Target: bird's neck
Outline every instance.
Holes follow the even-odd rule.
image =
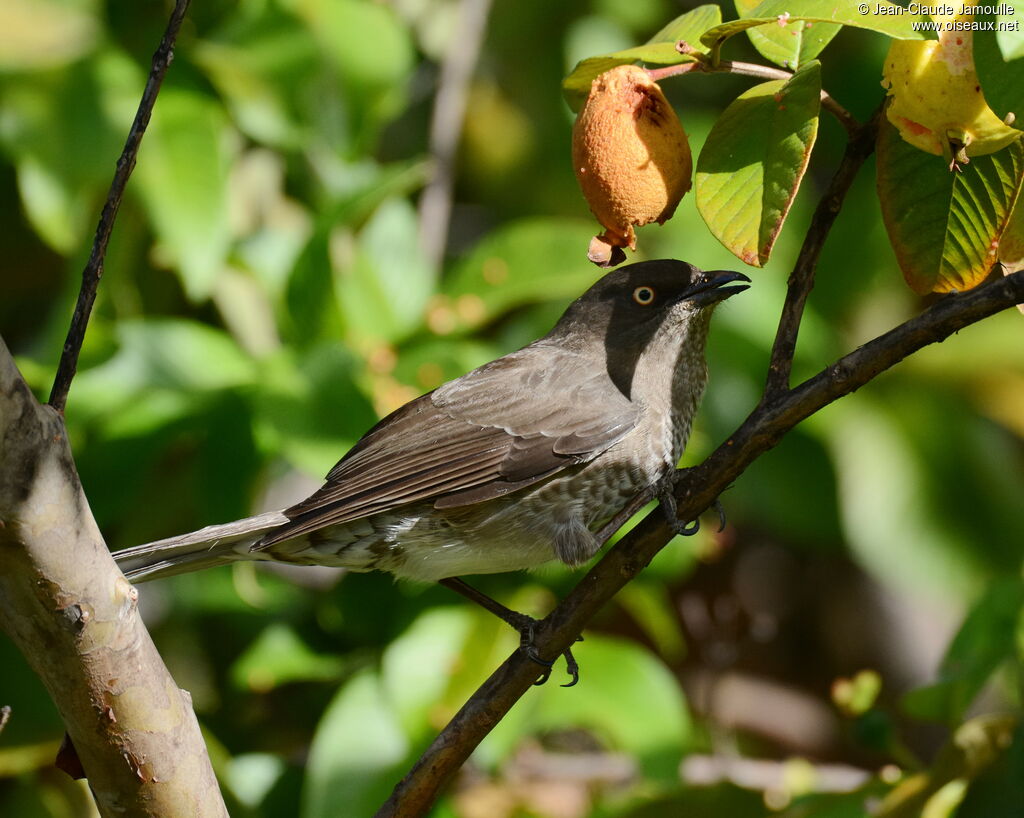
[[[705,310],[686,323],[664,325],[654,336],[639,358],[633,383],[633,400],[642,404],[646,410],[670,419],[669,427],[664,430],[672,467],[681,455],[689,436],[696,411],[704,392],[708,375],[705,354],[705,347],[711,310]]]

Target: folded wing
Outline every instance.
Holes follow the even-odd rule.
[[[527,486],[560,471],[589,461],[627,434],[637,423],[637,408],[614,385],[603,367],[593,366],[573,353],[537,343],[492,362],[417,399],[383,419],[355,445],[329,473],[325,485],[307,499],[284,511],[290,522],[264,536],[257,549],[330,525],[357,519],[419,501],[429,500],[442,509],[482,502]]]

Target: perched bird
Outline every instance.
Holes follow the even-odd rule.
[[[705,344],[713,306],[745,288],[746,275],[725,271],[703,272],[685,261],[661,260],[636,263],[608,273],[573,303],[547,335],[523,348],[484,365],[408,403],[377,423],[330,471],[322,488],[292,507],[117,552],[114,558],[130,580],[145,580],[241,560],[268,560],[295,564],[339,566],[355,571],[383,570],[406,579],[444,582],[493,610],[523,632],[529,619],[505,609],[452,577],[527,569],[554,559],[576,567],[594,555],[600,544],[593,533],[638,495],[652,492],[674,469],[684,449],[707,379]]]

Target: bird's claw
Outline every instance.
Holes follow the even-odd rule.
[[[673,529],[676,534],[683,536],[693,536],[700,530],[701,526],[699,519],[695,518],[687,523],[680,522],[674,514],[676,522]]]
[[[520,648],[529,659],[544,668],[543,674],[534,682],[535,686],[543,685],[549,678],[551,670],[556,660],[546,660],[541,657],[533,642],[535,634],[535,621],[531,620],[525,627],[520,630]],[[570,682],[560,685],[564,687],[571,687],[577,684],[579,680],[579,666],[569,648],[561,654],[565,658],[567,672],[571,678]],[[583,641],[583,637],[579,636],[575,641]]]
[[[727,521],[726,515],[723,504],[717,497],[711,506],[718,512],[719,522],[718,534],[722,532],[726,529]]]
[[[678,518],[678,507],[676,498],[673,492],[675,481],[675,474],[671,472],[659,488],[657,498],[668,525],[676,535],[688,537],[696,534],[701,528],[698,517],[685,523]],[[718,531],[723,532],[726,526],[726,514],[720,501],[717,497],[711,505],[718,513],[720,525]]]
[[[545,669],[542,677],[534,683],[542,684],[550,677],[550,670],[556,662],[546,660],[541,657],[534,644],[537,621],[532,617],[510,609],[478,591],[457,577],[439,579],[441,584],[467,598],[497,616],[517,631],[520,635],[520,650],[532,661]],[[562,687],[570,687],[576,684],[579,678],[579,667],[570,650],[565,650],[562,655],[566,658],[567,670],[572,680]],[[576,641],[582,641],[582,636],[578,636]]]
[[[679,519],[677,502],[672,490],[674,481],[667,481],[658,495],[659,505],[662,510],[667,524],[676,535],[689,537],[697,533],[700,529],[699,518],[685,523]]]

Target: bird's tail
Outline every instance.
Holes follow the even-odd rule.
[[[129,548],[113,553],[115,560],[127,578],[132,581],[142,581],[199,570],[238,560],[260,558],[249,550],[264,534],[288,521],[282,512],[276,510],[226,524],[209,526],[191,533]]]

